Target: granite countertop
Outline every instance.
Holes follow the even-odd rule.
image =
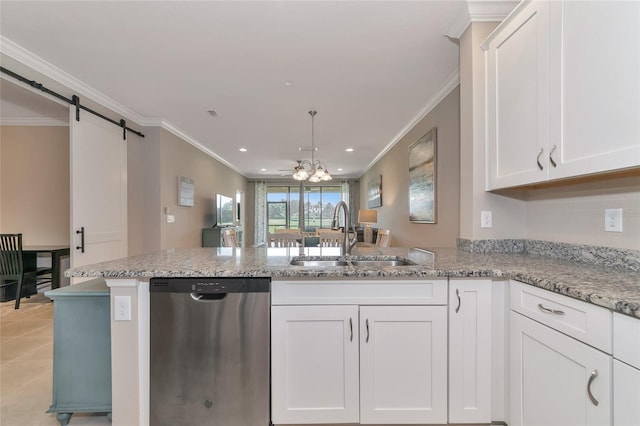
[[[173,249],[75,268],[66,272],[66,276],[83,277],[127,278],[175,277],[236,277],[267,276],[275,279],[334,278],[399,278],[438,277],[462,278],[469,277],[493,277],[516,280],[597,305],[628,315],[640,318],[640,272],[621,268],[594,266],[580,262],[556,259],[536,255],[519,253],[473,253],[450,248],[437,248],[415,249],[395,247],[387,248],[355,247],[350,258],[356,259],[361,256],[403,259],[410,261],[413,265],[383,267],[349,266],[315,267],[293,266],[288,263],[296,256],[328,256],[341,260],[339,248],[195,248]]]

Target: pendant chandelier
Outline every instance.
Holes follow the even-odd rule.
[[[298,165],[294,168],[293,179],[300,181],[319,182],[332,180],[332,177],[328,171],[326,165],[318,160],[316,160],[314,156],[315,152],[314,137],[314,118],[317,113],[318,112],[313,110],[308,112],[311,117],[311,160],[297,160]]]

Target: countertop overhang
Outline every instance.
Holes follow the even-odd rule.
[[[294,279],[412,279],[424,277],[468,278],[479,277],[516,280],[597,305],[628,315],[640,318],[640,272],[619,268],[596,266],[583,263],[520,253],[473,253],[450,248],[428,248],[422,249],[395,247],[387,248],[355,247],[351,256],[384,257],[402,258],[411,261],[414,265],[377,267],[361,266],[341,266],[319,267],[292,266],[288,263],[295,257],[340,256],[339,248],[224,248],[188,248],[172,249],[75,268],[67,271],[65,276],[78,277],[129,278],[146,279],[153,277],[270,277],[275,280]]]

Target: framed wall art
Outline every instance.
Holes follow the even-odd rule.
[[[378,176],[368,183],[368,200],[367,204],[368,208],[382,207],[382,176],[378,174]]]
[[[193,207],[195,198],[194,183],[192,179],[182,176],[178,176],[178,205],[183,206],[188,206]]]
[[[409,146],[409,221],[419,223],[436,223],[436,128],[434,127],[422,137]]]

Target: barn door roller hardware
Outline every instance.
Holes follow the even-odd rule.
[[[86,111],[115,125],[120,126],[123,130],[123,139],[126,140],[127,130],[141,137],[145,137],[144,134],[136,130],[130,128],[126,126],[126,122],[124,119],[120,119],[120,121],[116,121],[109,118],[100,113],[80,104],[80,98],[73,94],[71,99],[67,98],[64,96],[47,88],[40,83],[26,78],[3,67],[0,67],[0,71],[36,89],[44,92],[67,103],[75,106],[76,110],[76,121],[80,121],[80,110]]]

